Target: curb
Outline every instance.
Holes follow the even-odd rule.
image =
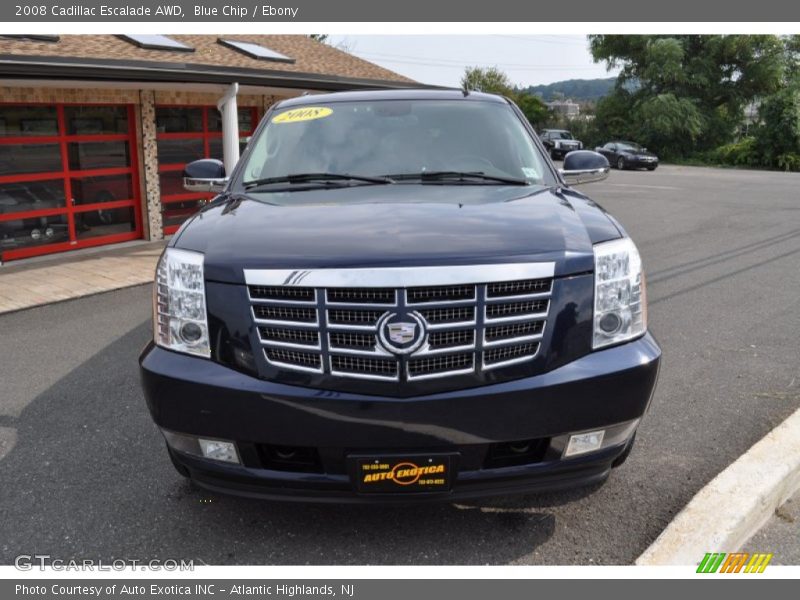
[[[766,522],[778,507],[782,505],[800,486],[800,409],[798,409],[698,492],[687,505],[636,561],[636,565],[695,565],[708,552],[734,552],[740,549]]]

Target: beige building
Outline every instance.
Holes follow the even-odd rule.
[[[172,233],[210,196],[186,192],[182,187],[182,167],[192,160],[214,156],[230,164],[267,109],[278,100],[302,94],[351,89],[390,89],[416,86],[412,80],[302,35],[229,35],[117,36],[109,35],[17,36],[4,35],[0,37],[0,262],[36,255],[138,239],[158,240]]]

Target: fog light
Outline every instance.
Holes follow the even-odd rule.
[[[235,443],[216,440],[208,440],[200,438],[198,440],[202,453],[205,458],[227,462],[236,463],[240,463],[236,450]]]
[[[565,457],[573,456],[589,452],[595,451],[601,448],[603,440],[605,434],[605,430],[600,430],[596,431],[571,435],[564,454]]]

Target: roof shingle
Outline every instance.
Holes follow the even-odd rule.
[[[411,79],[303,35],[169,35],[172,38],[194,48],[193,53],[164,50],[143,49],[114,35],[62,35],[57,43],[4,38],[0,38],[0,54],[24,56],[68,57],[189,64],[314,74],[381,81],[392,81],[414,83]],[[294,63],[268,61],[252,58],[218,43],[218,37],[256,43],[294,59]]]

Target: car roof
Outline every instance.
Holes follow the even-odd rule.
[[[571,130],[561,129],[544,129],[541,131],[556,132],[565,132],[569,133],[570,131]]]
[[[506,104],[507,100],[499,95],[476,92],[470,92],[466,94],[460,89],[404,89],[402,90],[381,90],[336,92],[324,94],[309,94],[284,100],[277,104],[282,108],[312,105],[319,103],[369,101],[394,100],[456,100],[468,102],[476,101]]]

